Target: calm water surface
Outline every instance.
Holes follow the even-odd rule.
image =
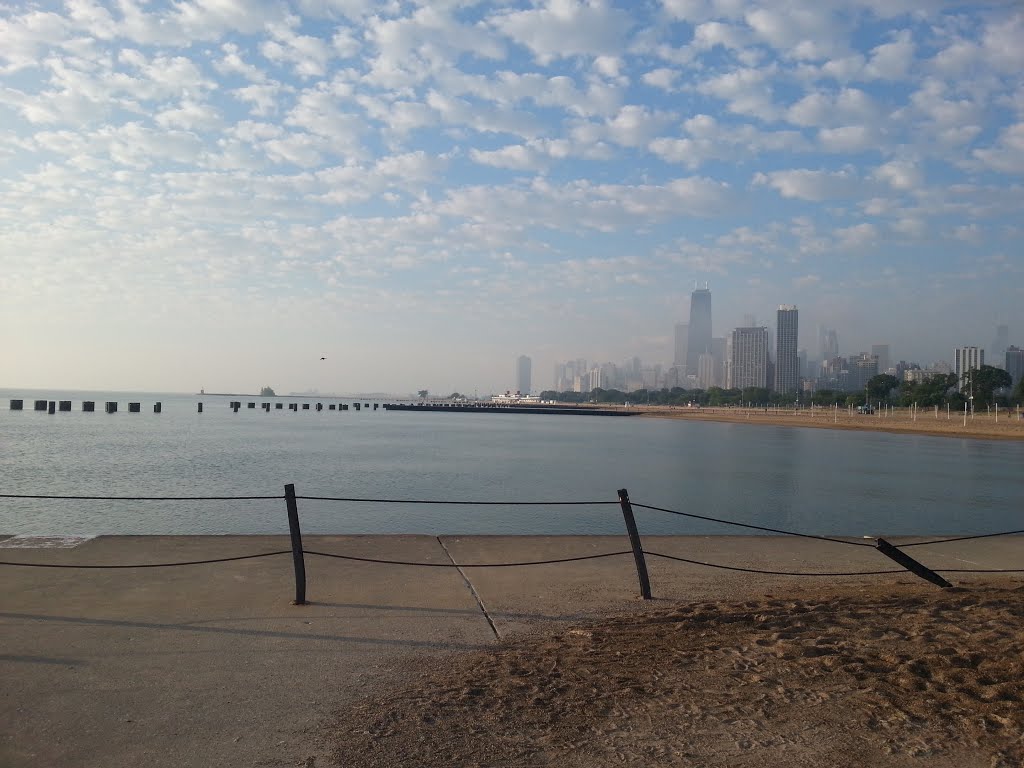
[[[233,414],[226,398],[152,394],[0,390],[0,493],[87,495],[282,495],[284,483],[295,483],[299,495],[411,499],[538,501],[615,501],[617,488],[628,488],[634,502],[810,533],[840,535],[985,533],[1020,527],[1020,512],[1024,507],[1024,443],[647,419],[562,416],[329,411],[326,405],[353,400],[280,398],[285,402],[324,402],[325,411],[249,410],[245,406]],[[46,534],[141,534],[286,533],[284,501],[190,502],[0,500],[0,532]],[[619,534],[624,528],[617,504],[573,507],[452,506],[299,501],[303,530],[312,533]],[[745,531],[648,511],[637,511],[641,533],[719,534]],[[32,399],[72,400],[75,411],[51,415],[32,411]],[[6,410],[11,397],[24,398],[28,411]],[[96,400],[98,413],[81,413],[82,399]],[[118,400],[118,414],[102,413],[106,400]],[[127,413],[128,401],[141,401],[143,413]],[[163,401],[163,414],[151,412],[156,400]],[[201,398],[205,413],[195,413]]]

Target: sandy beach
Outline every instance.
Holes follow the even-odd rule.
[[[1019,629],[1024,610],[1024,588],[1018,582],[987,582],[948,590],[910,584],[847,587],[825,591],[787,590],[753,600],[676,605],[647,614],[585,624],[548,636],[524,639],[495,650],[422,665],[413,684],[382,696],[357,702],[337,713],[326,737],[333,747],[334,764],[368,766],[600,766],[623,765],[696,766],[928,766],[942,768],[1007,768],[1024,764],[1024,638]]]
[[[980,412],[967,417],[965,426],[963,413],[958,414],[930,409],[920,409],[915,416],[910,409],[898,409],[885,413],[880,412],[872,415],[850,414],[846,408],[835,409],[821,408],[798,410],[787,409],[693,408],[662,406],[637,406],[644,416],[650,417],[782,426],[932,435],[947,437],[1004,440],[1024,440],[1024,420],[1018,418],[1017,410],[1001,411],[997,417],[994,413]]]

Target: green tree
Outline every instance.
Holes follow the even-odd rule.
[[[812,404],[819,406],[831,406],[838,400],[839,396],[836,392],[830,389],[823,389],[812,394]]]
[[[743,404],[750,403],[756,406],[765,404],[769,402],[770,393],[767,388],[759,387],[747,387],[742,390],[741,399]]]
[[[888,400],[891,392],[899,387],[899,382],[896,377],[889,374],[880,374],[869,379],[866,385],[868,396],[871,401]]]
[[[969,371],[967,377],[968,383],[964,389],[973,394],[977,403],[992,403],[994,391],[1001,388],[1011,386],[1012,379],[1009,373],[1002,369],[987,365],[983,365],[980,369],[973,369]]]
[[[260,397],[275,397],[276,395],[275,391],[269,386],[263,386],[260,391]]]
[[[1011,396],[1011,399],[1014,404],[1024,405],[1024,377],[1023,375],[1016,385]]]
[[[429,396],[429,392],[427,389],[423,389],[418,391],[418,396],[423,400],[424,400]]]

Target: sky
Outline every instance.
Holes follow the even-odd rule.
[[[33,3],[0,2],[0,386],[251,392],[266,384],[281,392],[499,392],[514,386],[514,357],[531,356],[535,391],[552,386],[552,364],[564,360],[671,362],[674,323],[687,320],[690,291],[699,283],[712,289],[715,336],[723,336],[750,314],[767,324],[780,303],[799,306],[801,343],[814,358],[818,325],[837,329],[844,356],[888,342],[893,360],[950,360],[954,345],[991,346],[997,323],[1010,325],[1010,342],[1024,346],[1024,9],[1019,2],[951,3],[935,0],[692,0],[499,2],[326,0],[206,0]]]

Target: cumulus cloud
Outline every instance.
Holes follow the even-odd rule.
[[[490,22],[492,26],[517,43],[531,50],[540,63],[548,63],[559,58],[582,55],[615,57],[622,51],[627,31],[634,25],[632,19],[625,11],[614,8],[607,0],[548,0],[538,8],[502,13],[491,17]]]
[[[797,169],[754,174],[753,182],[754,186],[769,186],[775,189],[784,197],[816,202],[854,197],[862,188],[862,180],[851,170],[845,169],[833,172],[822,170]]]
[[[609,289],[654,307],[660,288],[699,273],[738,275],[771,290],[841,285],[854,297],[866,273],[881,266],[948,265],[967,249],[984,259],[1013,241],[1024,196],[1023,14],[1013,3],[981,8],[899,0],[775,4],[742,0],[662,0],[651,5],[600,0],[539,0],[530,3],[374,2],[367,0],[183,0],[174,3],[68,1],[54,4],[11,4],[0,13],[0,259],[5,264],[0,321],[10,324],[37,306],[102,309],[101,291],[134,291],[140,309],[188,303],[221,308],[227,318],[254,295],[271,308],[301,293],[330,320],[381,301],[447,311],[425,298],[436,288],[460,291],[459,300],[500,312],[502,300],[530,317],[529,296],[545,293],[554,306],[576,288],[607,298]],[[56,253],[74,261],[85,282],[66,284],[41,268]],[[601,308],[580,299],[580,313],[605,317]],[[539,263],[550,280],[530,281]],[[110,285],[87,276],[118,275]]]

